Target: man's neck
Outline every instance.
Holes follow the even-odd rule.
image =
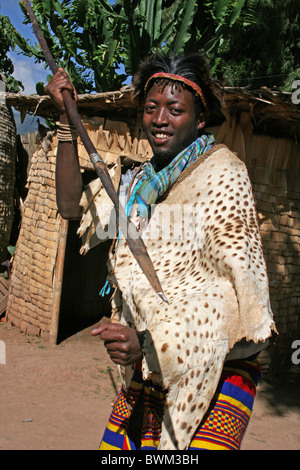
[[[165,157],[154,155],[151,160],[151,163],[155,171],[158,172],[162,170],[164,168],[172,161],[172,159]]]

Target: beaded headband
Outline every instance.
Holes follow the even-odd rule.
[[[162,72],[159,72],[154,74],[148,79],[144,88],[146,94],[150,81],[156,78],[166,78],[171,80],[176,81],[182,82],[191,88],[199,95],[204,106],[207,111],[208,109],[207,104],[205,99],[201,88],[195,83],[186,78],[179,75],[166,73]]]

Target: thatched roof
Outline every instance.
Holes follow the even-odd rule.
[[[283,137],[295,139],[298,143],[300,136],[300,105],[295,105],[292,101],[292,94],[268,89],[266,86],[257,90],[232,88],[226,88],[225,100],[231,115],[237,115],[244,111],[249,112],[251,116],[255,133],[270,135],[274,137]]]
[[[283,93],[277,90],[271,90],[265,87],[255,90],[244,88],[235,88],[225,87],[225,101],[226,105],[225,114],[238,115],[244,111],[250,112],[254,126],[255,132],[280,137],[291,138],[300,141],[300,106],[292,103],[292,93]],[[122,115],[128,118],[136,116],[137,108],[131,97],[132,86],[126,86],[118,91],[79,95],[78,102],[78,109],[80,113],[89,116],[95,115],[112,117],[117,114],[119,120]],[[28,95],[6,93],[7,103],[19,111],[24,118],[27,113],[45,118],[57,118],[55,107],[48,96]],[[224,120],[224,116],[217,115],[212,118],[216,121],[209,124],[218,124]]]
[[[119,113],[123,113],[128,115],[128,113],[136,114],[137,107],[131,98],[131,87],[125,87],[118,91],[88,94],[82,94],[78,96],[78,111],[82,114],[90,116],[97,115],[101,116],[106,113],[112,114]],[[6,102],[20,112],[23,119],[27,113],[45,118],[57,119],[57,111],[52,101],[49,96],[29,95],[6,93]]]

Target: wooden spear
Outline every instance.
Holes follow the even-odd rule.
[[[68,90],[63,90],[63,99],[71,119],[78,133],[94,167],[96,172],[115,207],[121,230],[132,253],[140,267],[146,276],[150,284],[158,295],[164,302],[169,303],[163,292],[161,285],[144,243],[136,227],[127,217],[115,190],[103,159],[101,158],[90,139],[77,111],[77,107],[73,101]],[[58,68],[48,46],[37,21],[29,0],[22,0],[28,14],[35,34],[39,42],[48,65],[53,74],[57,73]]]

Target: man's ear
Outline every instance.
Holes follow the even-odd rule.
[[[202,129],[205,125],[207,123],[203,120],[201,119],[203,118],[199,118],[197,126],[198,130]]]
[[[197,126],[198,130],[200,130],[206,125],[205,114],[205,113],[200,112],[198,116],[197,122]]]

